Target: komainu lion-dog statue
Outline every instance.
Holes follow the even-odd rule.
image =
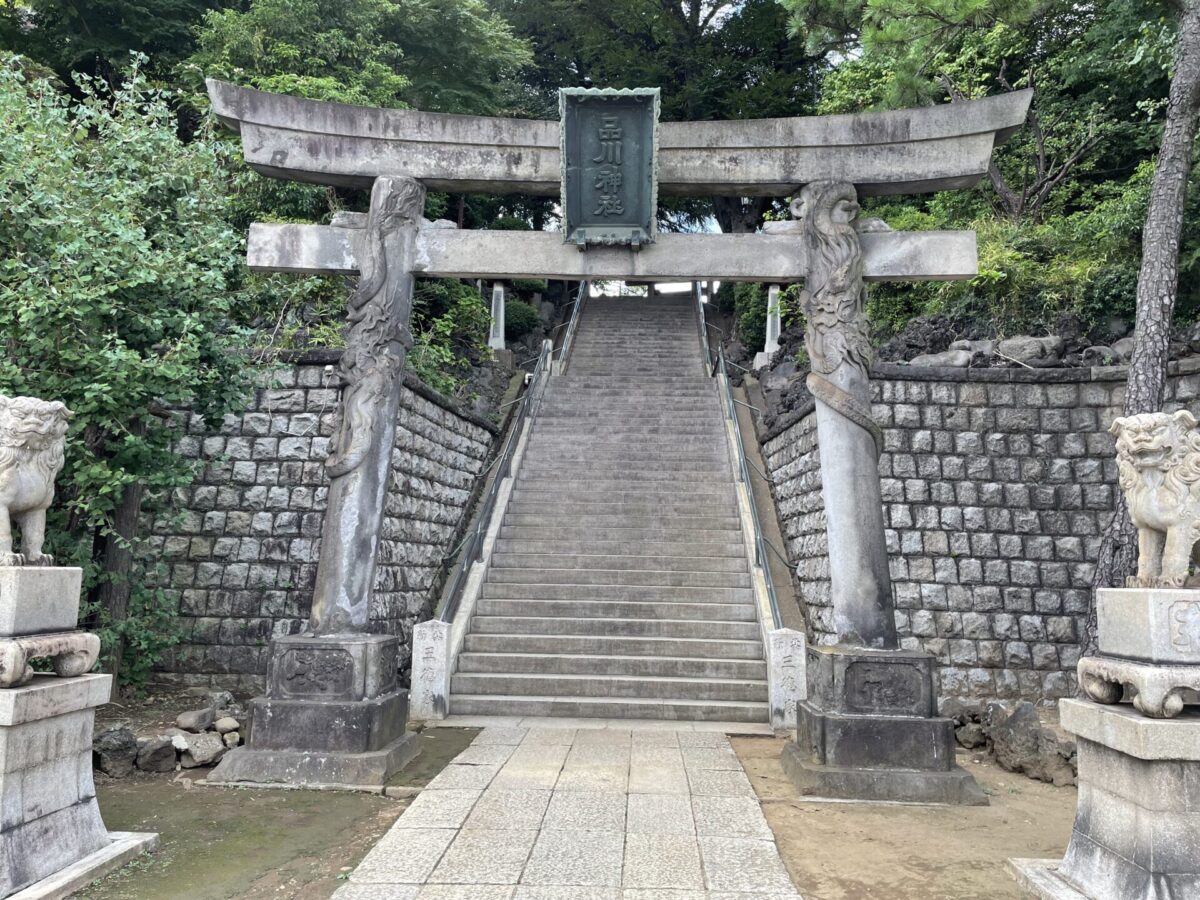
[[[53,558],[42,552],[45,534],[46,514],[53,500],[55,480],[64,463],[65,434],[72,414],[63,403],[28,397],[9,398],[0,394],[0,566],[53,566]],[[21,553],[13,553],[12,525],[14,521],[21,527]]]
[[[1114,419],[1109,432],[1116,436],[1116,452],[1120,485],[1127,498],[1131,520],[1137,529],[1139,550],[1137,574],[1127,579],[1127,588],[1176,588],[1196,586],[1198,579],[1189,579],[1189,569],[1200,534],[1200,433],[1195,416],[1186,410],[1173,413],[1149,413]]]

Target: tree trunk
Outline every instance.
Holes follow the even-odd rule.
[[[715,217],[723,233],[752,233],[761,227],[766,211],[771,207],[771,198],[757,197],[745,199],[736,197],[712,197]]]
[[[1169,337],[1177,291],[1178,261],[1188,181],[1200,107],[1200,0],[1183,1],[1165,126],[1152,183],[1142,243],[1142,258],[1138,282],[1134,343],[1122,413],[1130,415],[1159,411],[1163,404],[1167,371]],[[1136,559],[1135,534],[1123,493],[1119,493],[1114,516],[1103,535],[1094,582],[1095,587],[1120,586],[1133,571]],[[1095,652],[1096,636],[1094,603],[1083,636],[1084,654]]]
[[[101,561],[104,579],[95,589],[94,598],[100,610],[106,611],[110,627],[117,626],[127,619],[131,588],[130,579],[133,563],[133,544],[136,539],[144,490],[141,482],[135,481],[125,486],[119,506],[114,511],[110,532],[103,537]],[[112,647],[108,661],[108,669],[112,676],[112,699],[117,700],[119,692],[119,679],[123,660],[124,640],[118,636]],[[144,435],[146,430],[144,423],[134,422],[129,430],[133,435]]]

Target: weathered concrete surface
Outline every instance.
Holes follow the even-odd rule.
[[[1149,662],[1173,664],[1200,664],[1200,592],[1193,590],[1131,588],[1127,589],[1101,589],[1097,591],[1098,648],[1101,654]]]
[[[1200,820],[1196,813],[1196,785],[1200,783],[1200,712],[1193,711],[1171,721],[1149,720],[1125,706],[1110,706],[1071,699],[1060,701],[1061,725],[1078,737],[1078,805],[1069,847],[1062,861],[1018,859],[1010,861],[1024,884],[1037,896],[1054,900],[1100,900],[1111,897],[1132,897],[1159,900],[1200,895]]]
[[[985,173],[994,144],[1005,141],[1023,121],[1033,92],[1021,91],[967,103],[879,113],[719,122],[663,123],[660,127],[660,194],[665,195],[785,196],[809,181],[828,179],[851,181],[866,195],[922,192],[972,186]],[[358,107],[260,92],[209,79],[208,86],[213,108],[225,124],[240,131],[247,163],[263,174],[315,183],[367,187],[376,176],[404,173],[423,181],[430,190],[510,192],[557,195],[560,187],[559,122],[492,118]]]
[[[1159,900],[1200,895],[1200,819],[1196,812],[1196,785],[1200,783],[1200,741],[1195,738],[1200,725],[1200,713],[1189,713],[1190,721],[1152,722],[1117,708],[1071,700],[1063,701],[1063,725],[1079,737],[1079,799],[1071,843],[1056,874],[1089,898],[1135,897]]]
[[[0,568],[0,637],[73,630],[77,625],[82,575],[81,568],[12,566]]]
[[[96,803],[92,771],[92,732],[95,706],[107,702],[111,675],[64,678],[40,676],[26,686],[0,691],[0,801],[0,896],[6,896],[53,874],[106,846],[109,840]]]
[[[663,234],[639,251],[615,247],[594,247],[582,253],[556,233],[477,230],[458,231],[423,222],[418,235],[414,271],[423,276],[496,279],[524,278],[585,279],[626,279],[644,281],[718,280],[798,282],[808,273],[807,257],[798,239],[791,235],[739,234]],[[977,274],[976,238],[974,232],[871,232],[860,236],[864,257],[864,278],[868,281],[963,280]],[[357,273],[362,230],[349,227],[254,223],[249,232],[247,255],[250,267],[260,271],[343,273]]]
[[[956,765],[953,720],[935,715],[932,675],[933,657],[919,652],[873,650],[841,646],[807,648],[808,699],[798,703],[796,737],[783,748],[783,768],[801,794],[829,798],[880,801],[932,802],[962,805],[987,805],[987,798],[970,774]]]

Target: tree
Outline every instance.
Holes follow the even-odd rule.
[[[0,306],[0,391],[64,401],[74,412],[51,528],[52,550],[64,563],[84,566],[89,599],[85,618],[102,633],[111,671],[131,681],[145,676],[159,651],[172,642],[172,608],[133,568],[131,553],[144,492],[159,495],[191,480],[192,470],[171,452],[184,422],[169,410],[188,408],[214,422],[245,395],[245,363],[231,350],[242,342],[229,328],[239,268],[239,237],[227,224],[228,200],[219,172],[227,165],[216,142],[204,133],[186,145],[178,138],[167,94],[150,88],[137,68],[115,89],[81,75],[76,104],[45,80],[29,80],[11,57],[0,62],[0,117],[6,137],[0,143]],[[136,648],[122,666],[122,647]]]
[[[173,65],[190,53],[194,45],[194,27],[206,10],[216,7],[221,0],[112,0],[0,0],[0,48],[22,53],[55,70],[63,81],[69,83],[73,72],[82,72],[110,79],[127,66],[130,52],[140,52],[150,57],[154,75],[166,76]]]
[[[1174,0],[1179,13],[1179,27],[1164,130],[1151,186],[1142,242],[1143,251],[1137,286],[1137,317],[1123,411],[1126,416],[1161,410],[1167,373],[1169,336],[1177,295],[1179,258],[1192,157],[1200,112],[1200,0]],[[1095,582],[1097,586],[1117,586],[1134,570],[1136,537],[1122,492],[1113,518],[1103,536]],[[1088,621],[1086,649],[1096,648],[1095,609]]]
[[[318,99],[385,107],[415,106],[429,110],[478,113],[494,112],[502,106],[510,80],[530,59],[528,48],[513,35],[511,27],[480,0],[251,0],[247,8],[212,11],[206,15],[199,33],[199,51],[189,60],[200,73],[263,89]]]
[[[497,6],[533,44],[535,64],[529,77],[531,114],[557,118],[557,89],[582,84],[586,79],[602,87],[661,87],[663,120],[734,119],[800,115],[813,111],[823,63],[806,52],[803,40],[787,37],[785,11],[773,0],[744,0],[737,2],[686,0],[498,0]],[[771,198],[720,198],[712,198],[712,210],[724,231],[752,231],[760,225]]]

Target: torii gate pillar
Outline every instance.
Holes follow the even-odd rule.
[[[266,694],[251,701],[248,745],[228,753],[209,777],[209,783],[280,783],[320,785],[381,785],[419,752],[416,734],[407,732],[408,694],[398,683],[399,637],[369,633],[369,612],[407,352],[413,341],[409,329],[416,241],[426,194],[423,184],[407,177],[378,177],[374,183],[359,254],[359,283],[349,302],[347,341],[340,368],[344,388],[339,427],[326,466],[331,477],[308,631],[272,640]]]

